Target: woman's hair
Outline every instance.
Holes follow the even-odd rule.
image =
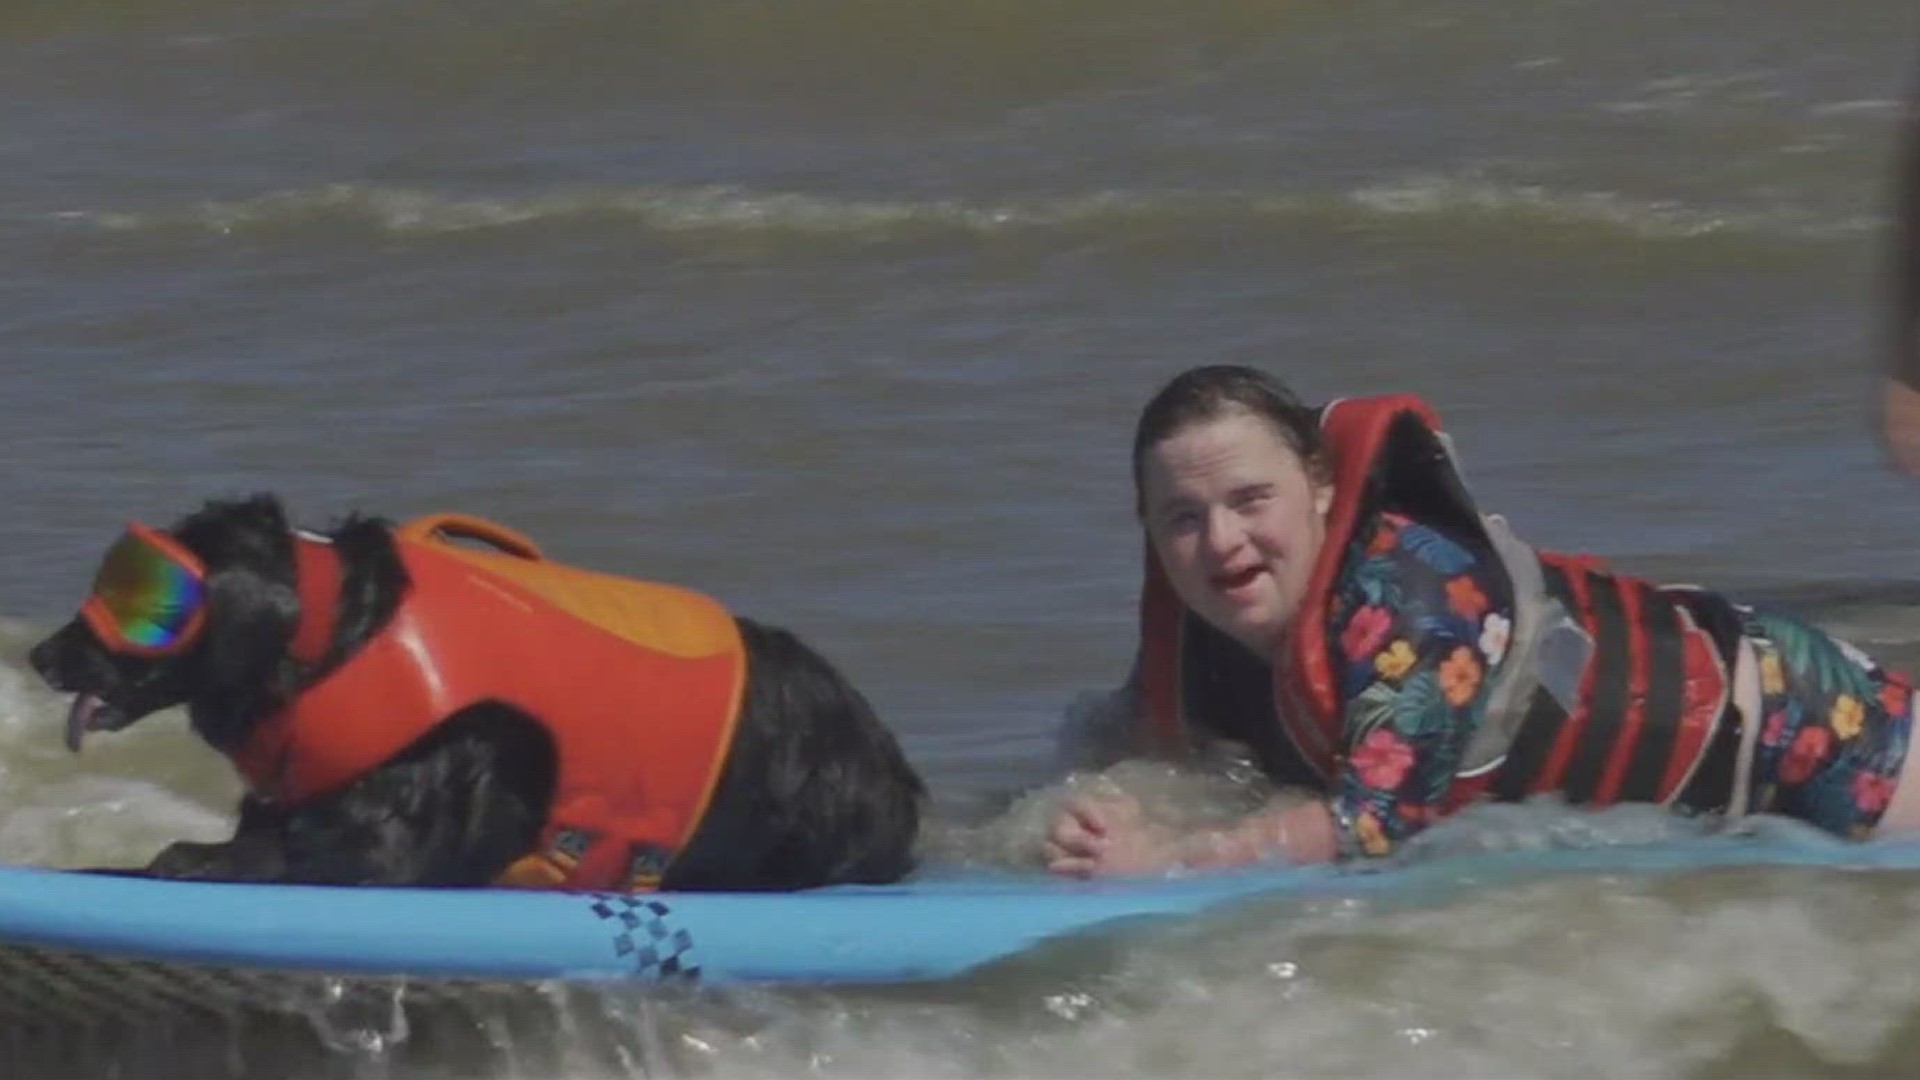
[[[1140,414],[1133,441],[1132,464],[1137,513],[1144,515],[1143,471],[1146,454],[1156,445],[1190,427],[1242,411],[1267,421],[1304,463],[1311,477],[1324,482],[1326,469],[1317,409],[1304,405],[1284,382],[1259,370],[1239,365],[1208,365],[1189,369],[1174,377],[1151,398]]]

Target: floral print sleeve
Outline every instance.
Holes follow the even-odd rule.
[[[1488,672],[1505,655],[1513,617],[1512,593],[1494,555],[1481,539],[1435,528],[1394,513],[1380,513],[1352,542],[1332,599],[1329,641],[1345,711],[1346,764],[1329,796],[1349,850],[1380,856],[1433,821],[1486,706]]]
[[[1839,835],[1863,840],[1871,834],[1885,812],[1900,781],[1914,722],[1914,689],[1904,676],[1885,668],[1855,646],[1802,621],[1779,613],[1743,609],[1744,631],[1756,654],[1761,678],[1760,729],[1746,812],[1772,812],[1808,821]]]

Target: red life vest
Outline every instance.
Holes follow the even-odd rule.
[[[736,623],[717,601],[687,590],[590,572],[546,561],[532,542],[494,523],[455,515],[436,515],[395,530],[394,542],[411,584],[392,619],[349,657],[257,727],[232,758],[259,796],[295,805],[336,790],[374,770],[460,711],[488,701],[508,705],[541,723],[552,738],[558,763],[555,790],[539,848],[509,869],[501,885],[638,890],[651,888],[700,823],[728,752],[747,677],[744,644]],[[326,654],[337,616],[342,569],[331,543],[302,536],[295,539],[302,618],[291,652],[312,664]],[[496,551],[453,544],[451,538],[482,539]]]
[[[1702,767],[1710,749],[1730,750],[1735,739],[1729,676],[1740,630],[1733,607],[1712,593],[1658,586],[1611,572],[1595,557],[1537,552],[1508,538],[1498,544],[1467,493],[1433,410],[1416,396],[1394,395],[1337,401],[1321,411],[1323,446],[1335,488],[1323,542],[1294,622],[1272,664],[1276,721],[1298,758],[1325,783],[1346,760],[1344,712],[1328,633],[1333,594],[1352,540],[1386,502],[1419,521],[1480,534],[1498,554],[1512,583],[1540,579],[1541,593],[1515,602],[1541,604],[1547,615],[1527,630],[1537,638],[1547,624],[1585,638],[1591,649],[1576,682],[1555,693],[1541,683],[1534,649],[1516,640],[1489,680],[1524,679],[1510,715],[1487,716],[1442,808],[1451,811],[1486,793],[1506,800],[1555,791],[1572,803],[1667,802],[1678,797],[1707,809],[1731,782],[1732,753],[1714,754],[1710,769]],[[1188,655],[1185,624],[1193,616],[1180,604],[1149,543],[1141,602],[1140,692],[1146,734],[1163,749],[1183,745],[1188,726],[1181,668]]]

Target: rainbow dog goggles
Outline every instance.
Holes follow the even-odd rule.
[[[198,557],[166,533],[138,523],[130,523],[121,538],[108,550],[79,616],[109,650],[138,657],[164,657],[182,652],[196,641],[205,621],[205,567]]]

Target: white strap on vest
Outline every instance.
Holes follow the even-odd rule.
[[[1514,603],[1514,621],[1508,650],[1491,676],[1483,719],[1467,745],[1458,775],[1473,776],[1495,769],[1503,762],[1538,689],[1543,686],[1571,712],[1577,698],[1579,680],[1595,647],[1586,631],[1547,590],[1536,551],[1515,536],[1502,516],[1488,515],[1482,518],[1486,534],[1510,582]]]
[[[1509,581],[1514,601],[1514,619],[1507,651],[1491,674],[1483,719],[1466,747],[1457,776],[1477,776],[1502,765],[1539,687],[1544,686],[1570,713],[1576,705],[1580,681],[1595,645],[1586,631],[1547,590],[1537,552],[1515,535],[1501,515],[1482,515],[1483,529]],[[1464,487],[1467,476],[1448,433],[1436,430],[1435,434],[1456,477]]]
[[[1732,789],[1725,815],[1729,819],[1739,818],[1748,812],[1756,745],[1762,725],[1760,716],[1761,696],[1761,677],[1752,641],[1742,637],[1731,678],[1733,702],[1742,727]]]

